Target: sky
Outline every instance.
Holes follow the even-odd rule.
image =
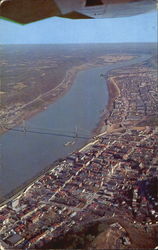
[[[22,25],[5,20],[1,19],[0,22],[0,44],[43,44],[52,43],[56,44],[61,43],[105,43],[138,42],[157,42],[157,15],[156,11],[130,17],[116,18],[94,19],[76,20],[66,19],[54,17],[32,23],[26,25]]]

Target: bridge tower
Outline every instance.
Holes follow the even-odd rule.
[[[2,144],[0,144],[0,171],[3,167],[3,151]]]
[[[75,130],[75,138],[78,138],[78,127],[76,125]]]
[[[27,121],[23,120],[22,125],[23,131],[25,134],[25,136],[27,131],[26,126],[26,122]]]

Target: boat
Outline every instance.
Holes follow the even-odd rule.
[[[64,146],[68,146],[76,144],[75,143],[75,141],[68,141],[68,142],[64,144]]]
[[[64,146],[69,146],[71,143],[71,141],[69,141],[65,143]]]

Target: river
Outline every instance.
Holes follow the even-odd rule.
[[[28,130],[41,132],[42,133],[37,133],[9,131],[0,137],[1,153],[0,178],[0,199],[16,189],[25,182],[36,176],[40,171],[45,169],[50,164],[56,160],[64,157],[83,146],[92,135],[93,132],[100,120],[103,110],[105,109],[108,102],[108,92],[105,80],[100,74],[106,74],[109,70],[130,65],[141,62],[149,58],[149,55],[142,55],[139,57],[128,61],[115,63],[107,66],[85,70],[78,73],[70,90],[62,97],[52,104],[45,110],[31,118],[25,123]],[[74,144],[65,146],[64,144],[70,141],[76,142]],[[79,138],[72,138],[77,134]]]

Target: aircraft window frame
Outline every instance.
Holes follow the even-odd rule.
[[[103,5],[103,2],[100,0],[86,0],[85,7],[90,7],[99,5]]]

